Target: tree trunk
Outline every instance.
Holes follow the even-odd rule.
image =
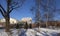
[[[10,32],[10,16],[8,15],[6,16],[5,17],[6,25],[5,26],[6,32]]]

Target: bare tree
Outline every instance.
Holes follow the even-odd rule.
[[[53,18],[54,18],[54,13],[56,9],[56,3],[55,0],[35,0],[36,6],[35,7],[34,6],[32,10],[35,9],[35,17],[34,17],[36,22],[39,21],[40,23],[41,19],[43,20],[44,19],[46,21],[46,27],[48,26],[48,21],[53,21]],[[42,16],[43,13],[43,16]],[[44,11],[42,12],[42,11]],[[42,18],[43,17],[43,18]],[[40,24],[41,24],[41,23]]]
[[[35,12],[34,17],[35,22],[39,27],[37,28],[41,28],[40,27],[41,22],[40,24],[41,17],[40,8],[40,4],[41,0],[34,0],[35,2],[35,7],[34,7],[31,9],[35,11],[34,14]],[[34,8],[35,8],[35,9],[34,10]]]
[[[10,30],[9,31],[10,27],[10,14],[13,10],[22,6],[24,2],[24,0],[6,0],[7,6],[7,7],[6,11],[0,3],[0,12],[5,19],[6,20],[6,24],[5,29],[6,27],[6,32],[9,32]],[[1,1],[2,0],[0,0],[0,1]]]
[[[56,8],[55,6],[57,6],[55,5],[55,0],[46,0],[46,1],[44,1],[44,3],[42,4],[43,5],[44,17],[46,21],[46,28],[48,26],[48,21],[53,21],[54,13],[55,12]],[[44,4],[44,5],[43,4]]]
[[[41,8],[42,4],[41,6],[42,0],[33,0],[35,1],[35,5],[34,8],[33,6],[31,10],[33,11],[34,10],[33,14],[34,12],[33,16],[34,15],[35,24],[39,25],[38,26],[38,30],[40,33],[40,27],[41,25],[40,26],[41,22],[42,15],[41,17],[42,13]]]

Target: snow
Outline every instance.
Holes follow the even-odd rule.
[[[38,31],[38,28],[34,28],[32,29],[26,29],[28,30],[24,29],[12,29],[12,34],[13,32],[12,36],[57,36],[58,33],[60,33],[60,29],[52,29],[44,28],[40,28]],[[0,29],[0,36],[8,36],[4,29]]]

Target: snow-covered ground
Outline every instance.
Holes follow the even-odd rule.
[[[60,33],[60,28],[59,30],[57,29],[52,29],[44,28],[40,28],[38,31],[38,28],[35,28],[31,29],[26,29],[28,30],[24,29],[12,29],[13,31],[11,32],[13,32],[12,36],[57,36],[58,33]],[[0,36],[7,36],[7,33],[3,30],[5,29],[0,29]],[[18,30],[18,31],[17,32],[17,30]]]

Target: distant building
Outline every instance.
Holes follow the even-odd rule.
[[[10,24],[14,24],[18,23],[18,20],[11,18],[10,19]],[[5,19],[0,19],[0,21],[1,23],[5,22]]]
[[[15,19],[11,18],[10,19],[10,23],[11,25],[9,26],[12,26],[18,23],[19,21]],[[5,27],[5,21],[6,23],[5,19],[0,19],[0,27]]]
[[[25,17],[27,18],[22,18],[21,21],[23,22],[27,22],[28,24],[32,23],[32,18],[30,17]]]

